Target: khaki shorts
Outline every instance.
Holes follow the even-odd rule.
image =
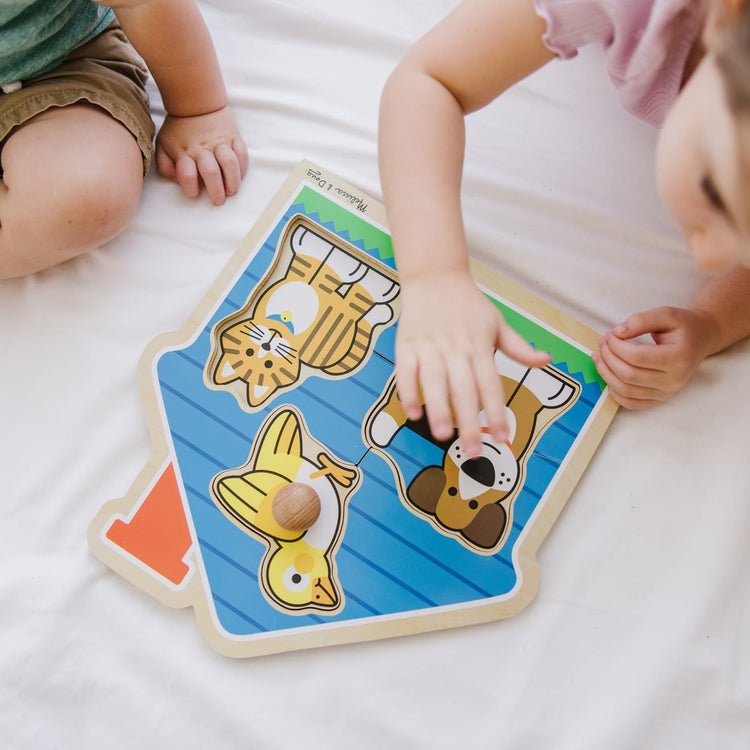
[[[149,109],[149,100],[145,87],[148,71],[117,23],[113,23],[102,33],[70,54],[58,68],[37,77],[24,81],[21,89],[12,93],[0,93],[0,148],[12,131],[37,115],[53,107],[63,107],[82,102],[87,102],[102,108],[127,128],[136,139],[143,156],[144,175],[148,171],[152,157],[154,128]]]

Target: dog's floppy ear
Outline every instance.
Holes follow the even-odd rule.
[[[423,512],[435,516],[438,501],[446,483],[446,477],[442,469],[436,466],[431,466],[424,469],[415,476],[407,490],[407,497],[410,503]]]
[[[484,549],[490,549],[496,545],[503,535],[507,521],[507,515],[505,509],[497,503],[491,503],[479,509],[475,518],[460,532],[474,546]]]

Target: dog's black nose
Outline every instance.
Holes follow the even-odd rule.
[[[469,476],[473,480],[487,487],[491,487],[494,483],[495,477],[495,472],[493,463],[487,457],[481,456],[477,458],[466,460],[461,466],[461,470]]]

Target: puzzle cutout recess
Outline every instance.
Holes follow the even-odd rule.
[[[552,365],[530,371],[497,352],[496,367],[504,388],[511,438],[501,445],[486,437],[480,458],[465,460],[457,439],[439,442],[431,438],[425,422],[408,421],[398,401],[392,370],[400,291],[382,204],[305,161],[285,183],[182,330],[156,338],[143,354],[139,374],[155,453],[125,497],[106,503],[89,528],[89,547],[111,567],[167,605],[194,607],[203,634],[216,649],[231,656],[246,656],[417,632],[496,619],[514,614],[528,604],[539,586],[535,552],[559,513],[614,414],[615,408],[590,359],[597,335],[483,268],[473,268],[479,284],[514,328],[537,347],[552,353]]]

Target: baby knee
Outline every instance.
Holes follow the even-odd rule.
[[[133,217],[140,199],[142,178],[139,173],[132,175],[100,172],[84,168],[58,182],[51,176],[43,191],[27,189],[25,184],[15,184],[5,190],[0,206],[0,278],[25,275],[47,268],[99,247],[122,232]]]
[[[114,174],[110,171],[93,172],[85,169],[70,185],[65,200],[66,206],[61,218],[68,224],[71,242],[81,244],[84,250],[99,246],[121,233],[132,219],[139,203],[141,193],[142,179],[140,175]]]

